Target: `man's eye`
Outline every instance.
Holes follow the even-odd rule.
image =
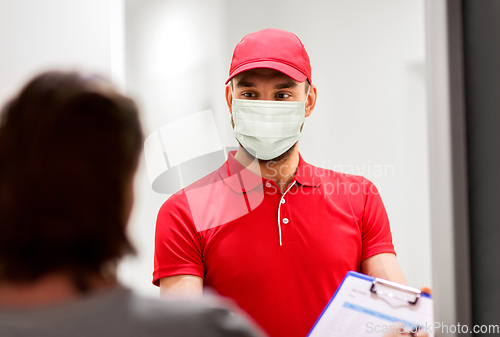
[[[291,97],[291,95],[286,93],[278,93],[277,96],[280,99],[286,99],[290,97]]]
[[[242,96],[247,98],[251,98],[255,97],[255,94],[250,92],[245,92],[241,94]]]

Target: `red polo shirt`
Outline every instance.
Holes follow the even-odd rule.
[[[283,195],[274,181],[265,179],[245,169],[230,153],[227,161],[217,170],[170,197],[163,205],[158,214],[155,239],[155,264],[152,283],[159,286],[159,279],[173,275],[190,274],[204,278],[204,285],[214,288],[219,294],[232,298],[265,329],[270,336],[305,337],[348,271],[359,271],[361,262],[368,257],[381,253],[394,253],[388,217],[377,189],[370,181],[360,176],[343,174],[307,164],[299,154],[299,163],[294,179]]]

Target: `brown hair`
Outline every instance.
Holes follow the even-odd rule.
[[[78,279],[85,275],[98,272],[103,264],[134,251],[126,236],[127,198],[142,146],[143,138],[136,106],[132,100],[116,92],[110,84],[101,77],[73,72],[53,72],[42,73],[29,82],[16,97],[5,106],[0,117],[0,281],[29,282],[54,271],[68,271]]]

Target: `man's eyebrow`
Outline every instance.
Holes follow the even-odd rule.
[[[297,82],[293,81],[286,81],[288,82],[283,82],[276,85],[275,84],[275,89],[280,89],[293,88],[297,86]]]
[[[255,87],[255,84],[251,82],[247,81],[243,79],[244,80],[241,80],[236,83],[236,87]]]

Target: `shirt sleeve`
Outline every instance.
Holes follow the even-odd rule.
[[[363,201],[364,207],[361,220],[362,224],[362,252],[361,261],[362,261],[372,256],[382,253],[391,253],[396,254],[394,249],[388,216],[379,192],[375,185],[367,179],[362,177],[363,195]]]
[[[181,191],[171,196],[162,206],[159,211],[156,223],[154,258],[153,284],[159,287],[159,281],[161,278],[184,274],[204,277],[204,268],[202,256],[202,245],[200,236],[196,229],[192,218],[184,191]]]

